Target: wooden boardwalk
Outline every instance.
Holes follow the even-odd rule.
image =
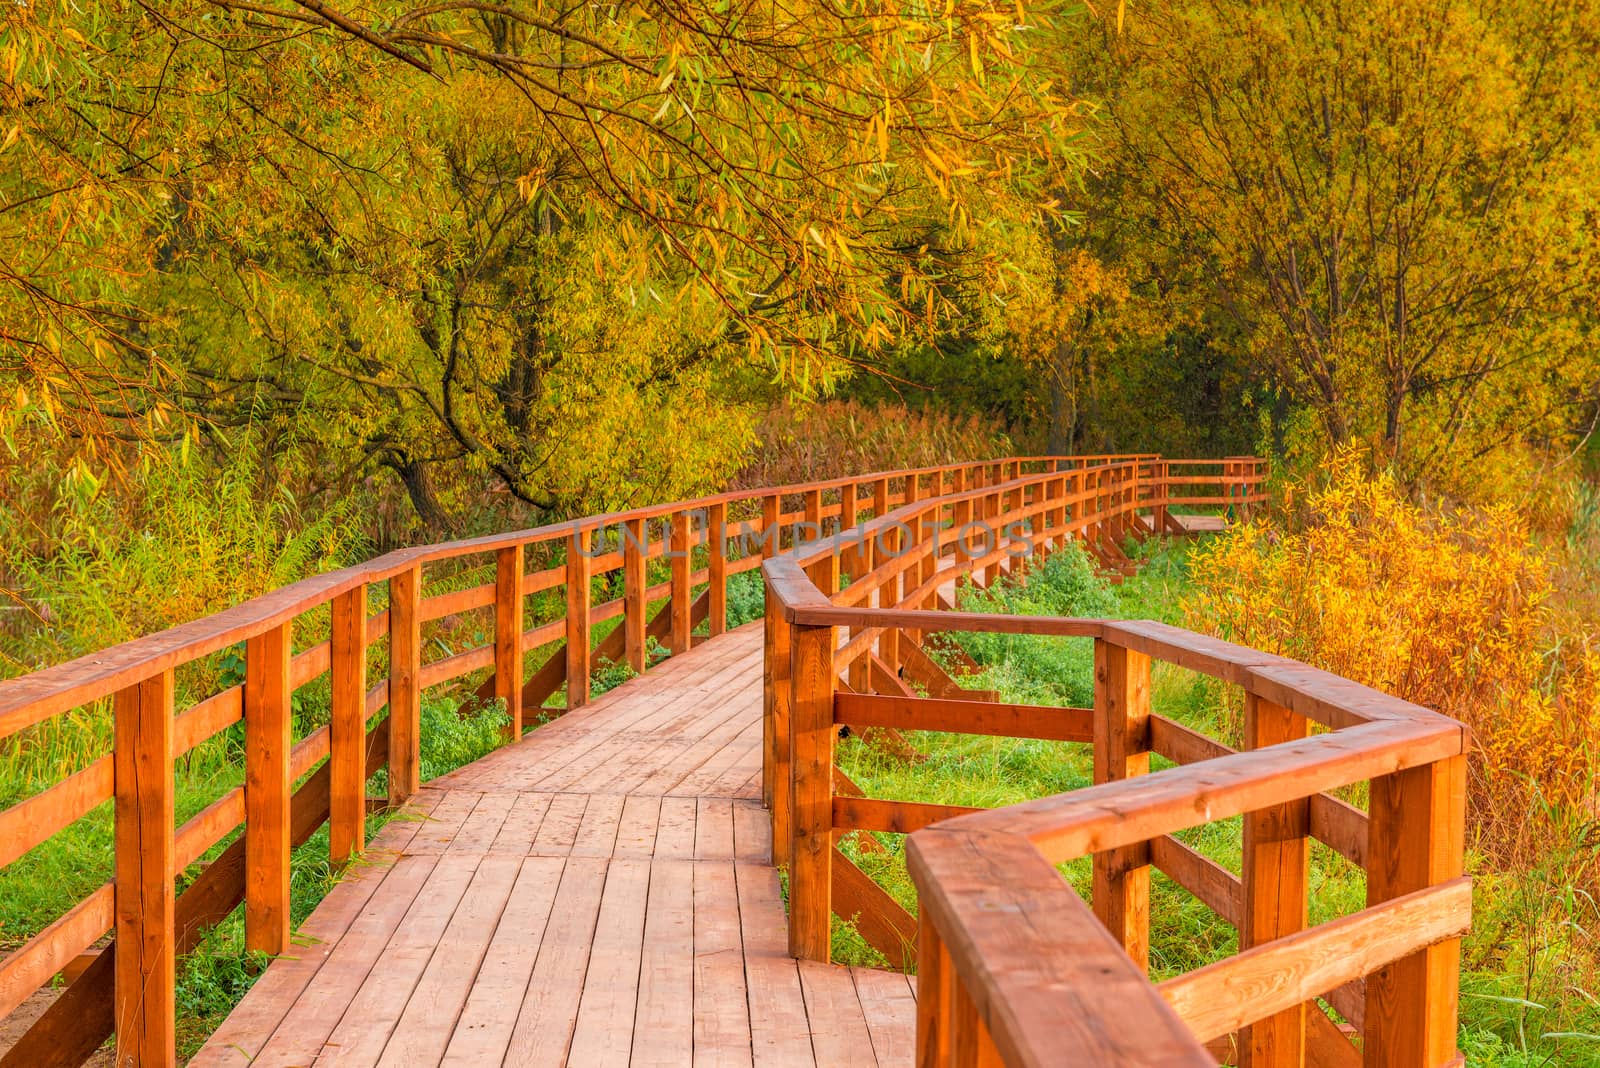
[[[421,1065],[910,1065],[914,1050],[914,982],[899,974],[790,959],[778,875],[770,865],[770,827],[760,802],[762,633],[758,622],[701,645],[468,766],[428,783],[296,933],[298,952],[278,958],[190,1064],[194,1066]]]

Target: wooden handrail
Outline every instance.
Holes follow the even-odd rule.
[[[1448,717],[1295,661],[1156,622],[1023,617],[950,611],[940,591],[956,580],[982,586],[1075,538],[1108,555],[1126,533],[1164,526],[1171,505],[1202,500],[1246,512],[1261,500],[1262,464],[1253,458],[1200,461],[1141,457],[958,484],[952,493],[916,500],[767,561],[767,794],[773,815],[774,860],[789,866],[791,953],[827,960],[835,888],[854,893],[833,869],[832,836],[862,830],[908,831],[907,862],[919,896],[918,1064],[1215,1065],[1219,1054],[1204,1043],[1227,1038],[1253,1068],[1301,1065],[1311,1047],[1325,1063],[1438,1068],[1460,1063],[1455,1041],[1458,941],[1470,921],[1470,886],[1463,876],[1465,727]],[[833,735],[839,724],[1077,740],[1094,745],[1096,786],[986,812],[834,794]],[[948,691],[921,697],[895,677],[896,660],[909,636],[933,631],[994,632],[1089,639],[1095,650],[1096,708],[1055,710],[961,700]],[[1148,980],[1148,870],[1158,866],[1240,930],[1241,953],[1158,986]],[[1152,658],[1219,678],[1245,694],[1245,750],[1233,749],[1152,712],[1148,688]],[[1315,837],[1367,870],[1368,908],[1308,929],[1309,851]],[[1243,875],[1236,876],[1172,837],[1176,832],[1234,816],[1244,816]],[[952,542],[949,532],[984,518],[1018,527],[1029,558]],[[1074,894],[1055,866],[1083,856],[1093,857],[1093,907]],[[1314,1002],[1324,997],[1361,1029],[1359,1054]],[[1362,812],[1330,792],[1370,782],[1368,811]],[[891,554],[875,551],[891,529],[910,544]],[[1151,773],[1153,750],[1181,766]],[[838,581],[841,560],[852,562],[843,590]],[[878,928],[904,928],[904,915]]]
[[[287,850],[331,820],[330,852],[341,863],[361,849],[369,775],[387,765],[390,803],[404,802],[419,786],[421,692],[490,668],[481,696],[505,702],[513,740],[532,720],[531,711],[567,684],[567,708],[586,701],[588,675],[600,655],[645,671],[651,637],[680,652],[702,622],[713,636],[726,629],[728,579],[790,553],[804,566],[787,595],[769,600],[769,648],[793,630],[801,672],[769,666],[767,723],[787,718],[796,680],[802,680],[798,710],[819,722],[811,755],[819,769],[831,765],[832,702],[815,689],[834,674],[834,648],[816,637],[840,611],[893,663],[900,628],[942,628],[944,623],[895,612],[932,603],[952,564],[995,576],[1013,563],[1003,546],[975,553],[923,550],[924,532],[896,525],[930,514],[1017,528],[1030,543],[1096,532],[1115,539],[1127,533],[1140,510],[1160,515],[1169,483],[1214,488],[1235,507],[1260,502],[1265,469],[1254,460],[1227,461],[1216,473],[1171,474],[1191,462],[1141,456],[1027,457],[920,468],[722,494],[588,517],[521,531],[398,550],[359,565],[305,579],[219,613],[0,684],[0,740],[83,705],[115,697],[118,738],[142,738],[144,764],[134,767],[127,746],[0,814],[0,864],[13,861],[114,796],[118,846],[116,878],[0,962],[0,1014],[7,1013],[109,930],[140,952],[116,955],[116,968],[87,971],[0,1063],[20,1065],[47,1047],[55,1063],[81,1062],[107,1035],[83,1024],[82,1006],[109,1003],[119,1031],[119,1063],[164,1064],[173,1037],[172,969],[176,954],[192,943],[193,917],[218,917],[245,901],[249,945],[275,953],[287,944]],[[171,832],[172,760],[241,720],[245,725],[247,779],[164,839],[158,831],[164,814]],[[243,642],[247,678],[171,716],[175,669]],[[496,617],[489,643],[427,660],[423,635],[426,624],[452,614],[487,609]],[[287,736],[289,695],[326,673],[334,703],[331,725],[295,743]],[[243,823],[249,827],[236,868],[210,870],[173,901],[173,878]],[[877,544],[857,548],[850,577],[859,604],[841,608],[812,581],[832,591],[839,583],[838,533],[822,536],[828,526],[871,531]],[[427,596],[423,586],[429,566],[463,559],[492,566],[494,580]],[[523,629],[525,597],[566,587],[564,616]],[[330,637],[296,653],[289,644],[296,621],[315,611]],[[590,596],[591,578],[618,571],[624,575],[624,596],[597,605]],[[777,751],[794,752],[789,739],[767,738],[765,793],[788,797],[771,776]],[[368,650],[388,637],[387,677],[368,679]],[[621,616],[622,626],[598,646],[591,641],[592,626]],[[806,813],[807,828],[833,820],[824,795]],[[538,546],[564,559],[528,573],[527,559]],[[556,645],[531,678],[521,669],[526,653]],[[810,839],[807,855],[825,868],[832,841]],[[329,764],[291,799],[288,787],[325,759]],[[387,607],[369,615],[369,591],[386,583]],[[649,585],[649,563],[666,559],[669,580]],[[166,733],[157,738],[150,711],[165,707]],[[387,706],[391,711],[373,734],[364,722]],[[788,804],[774,800],[775,821],[787,817]]]

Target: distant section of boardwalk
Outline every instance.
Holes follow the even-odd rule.
[[[422,1065],[908,1065],[913,1061],[914,984],[904,975],[790,959],[778,875],[769,862],[769,824],[760,802],[761,628],[757,623],[705,643],[467,767],[430,782],[298,931],[299,954],[277,959],[198,1055],[192,1066]]]

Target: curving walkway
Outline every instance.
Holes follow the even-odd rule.
[[[296,933],[302,952],[276,960],[190,1064],[194,1066],[422,1065],[910,1065],[914,1055],[914,982],[899,974],[790,959],[778,874],[770,865],[770,827],[760,802],[762,634],[759,622],[708,641],[470,765],[428,783]]]

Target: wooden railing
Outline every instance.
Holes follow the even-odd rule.
[[[702,624],[711,637],[726,629],[729,580],[811,539],[928,498],[963,497],[982,513],[994,499],[1014,493],[1025,472],[1048,471],[1074,487],[1074,508],[1104,513],[1109,535],[1131,506],[1166,500],[1168,483],[1205,483],[1230,506],[1247,509],[1261,500],[1262,467],[1252,459],[1225,460],[1220,476],[1196,475],[1191,462],[1102,456],[985,461],[733,493],[582,519],[524,531],[393,552],[365,564],[311,578],[202,619],[0,685],[0,746],[26,746],[30,730],[76,709],[110,703],[115,725],[111,752],[0,814],[0,868],[114,800],[114,877],[0,961],[0,1017],[68,969],[75,977],[0,1062],[2,1066],[78,1065],[115,1032],[118,1065],[166,1065],[174,1059],[174,962],[243,901],[247,946],[273,955],[288,950],[290,853],[327,822],[333,859],[341,863],[364,845],[368,779],[387,767],[389,806],[405,801],[420,786],[420,695],[429,688],[480,681],[478,695],[503,702],[516,739],[565,685],[567,709],[589,700],[591,671],[604,659],[647,670],[654,641],[677,653],[691,647]],[[174,826],[174,764],[202,743],[243,722],[243,781],[180,826]],[[176,711],[179,671],[242,643],[246,677]],[[428,660],[424,636],[439,620],[477,611],[493,612],[492,642]],[[291,736],[294,692],[326,676],[331,695],[330,722],[298,739]],[[544,621],[527,620],[528,597],[565,588],[565,615]],[[476,567],[493,579],[430,594],[429,587]],[[595,586],[621,571],[622,595],[596,602]],[[242,825],[248,831],[201,868],[200,862]],[[100,952],[90,952],[109,932],[115,939]]]
[[[986,584],[1007,568],[1022,572],[1069,537],[1094,543],[1110,531],[1147,528],[1175,500],[1239,507],[1240,461],[1226,461],[1210,486],[1174,462],[1135,460],[1083,473],[1033,472],[982,488],[914,501],[843,533],[766,561],[766,798],[771,808],[775,863],[788,865],[791,953],[826,961],[836,912],[895,962],[918,961],[918,1065],[1357,1065],[1426,1068],[1462,1063],[1455,1045],[1459,937],[1470,925],[1470,883],[1463,875],[1466,730],[1456,721],[1306,665],[1158,623],[934,612],[956,582]],[[990,811],[864,797],[834,764],[835,741],[841,726],[1046,739],[1092,746],[1095,786]],[[941,680],[919,642],[932,633],[988,631],[1085,639],[1094,644],[1094,708],[1049,708],[984,701]],[[1160,870],[1239,931],[1238,954],[1157,984],[1149,980],[1150,870]],[[1243,692],[1243,751],[1236,751],[1151,709],[1152,659],[1209,675]],[[835,847],[840,836],[865,831],[909,833],[905,857],[920,900],[915,921]],[[1309,927],[1310,841],[1318,840],[1366,872],[1366,909]],[[1242,870],[1237,874],[1173,837],[1181,831],[1242,816]],[[1018,529],[1031,555],[976,549],[951,535],[975,519]],[[1092,903],[1080,900],[1056,866],[1092,856]],[[1368,783],[1365,812],[1332,792]],[[1151,774],[1152,753],[1180,766]]]

